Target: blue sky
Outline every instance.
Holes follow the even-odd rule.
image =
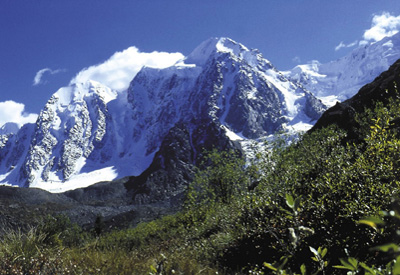
[[[125,55],[134,56],[140,64],[157,63],[159,59],[163,59],[161,66],[166,66],[181,55],[187,55],[203,41],[211,37],[229,37],[243,44],[249,48],[256,48],[280,70],[289,69],[300,63],[317,60],[323,63],[336,59],[344,55],[364,40],[373,41],[373,38],[362,37],[375,25],[381,23],[372,21],[385,13],[386,18],[400,18],[400,5],[398,0],[349,0],[345,1],[303,0],[164,0],[0,0],[0,125],[6,121],[15,120],[21,123],[32,121],[53,93],[59,88],[66,85],[84,68],[104,62],[112,56],[117,60],[126,60]],[[400,24],[393,27],[400,30]],[[372,37],[379,31],[374,30]],[[167,53],[152,53],[155,51]]]

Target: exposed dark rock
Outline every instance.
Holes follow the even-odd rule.
[[[131,177],[125,185],[133,195],[134,203],[138,205],[160,202],[168,203],[171,207],[176,207],[180,205],[186,189],[189,184],[193,179],[195,174],[195,166],[202,158],[203,152],[215,148],[223,150],[235,149],[237,146],[227,138],[222,129],[212,121],[206,119],[192,122],[191,125],[195,125],[193,130],[187,129],[186,125],[182,123],[177,123],[169,132],[163,141],[159,151],[156,154],[153,162],[150,167],[143,172],[140,176],[135,177]]]

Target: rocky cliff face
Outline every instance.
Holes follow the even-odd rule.
[[[166,201],[172,206],[179,206],[187,187],[194,178],[196,164],[200,163],[204,152],[216,148],[223,150],[233,150],[240,151],[241,148],[239,144],[230,140],[221,127],[210,119],[200,119],[192,122],[194,124],[186,124],[181,121],[171,128],[165,137],[149,168],[144,171],[140,176],[135,177],[131,177],[125,185],[129,190],[132,190],[132,198],[137,205],[154,203],[161,201]]]
[[[115,98],[116,94],[106,87],[94,82],[83,84],[61,89],[51,97],[41,112],[35,125],[26,125],[3,146],[9,146],[9,150],[4,148],[1,153],[5,154],[1,161],[1,168],[14,167],[13,171],[4,177],[6,181],[24,186],[35,186],[36,182],[66,181],[89,160],[97,162],[107,162],[111,157],[110,152],[102,152],[101,157],[97,154],[107,142],[112,143],[106,133],[112,133],[112,125],[107,106],[108,101]]]
[[[180,119],[187,121],[208,117],[235,133],[247,138],[257,138],[275,133],[278,130],[285,130],[289,124],[293,126],[300,116],[305,123],[310,123],[321,115],[326,107],[310,93],[287,79],[256,51],[249,50],[242,45],[226,38],[221,39],[211,39],[204,42],[187,57],[184,63],[162,70],[146,68],[137,75],[131,84],[128,97],[133,107],[134,113],[134,118],[143,117],[138,126],[139,130],[150,129],[151,133],[161,134],[166,131]]]

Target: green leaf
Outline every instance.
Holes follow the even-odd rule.
[[[327,251],[327,248],[325,248],[322,250],[321,257],[324,258],[327,253],[328,249]]]
[[[314,248],[310,246],[309,248],[312,253],[316,256],[318,257],[319,255],[318,251]]]
[[[290,208],[294,209],[294,199],[292,195],[288,194],[285,195],[286,199],[286,203]]]
[[[349,270],[353,271],[353,269],[345,266],[336,265],[332,267],[335,267],[333,268],[342,269]]]
[[[350,264],[356,269],[354,270],[357,270],[358,264],[358,260],[354,259],[356,258],[350,257],[347,259]]]
[[[381,219],[377,217],[374,217],[370,216],[372,217],[367,217],[363,219],[358,221],[358,224],[364,224],[369,226],[375,229],[376,230],[378,229],[378,225],[383,225],[384,223],[385,222]]]
[[[367,275],[376,275],[375,269],[374,271],[371,267],[370,267],[366,265],[367,264],[361,262],[360,265],[361,267],[365,269],[366,272],[364,273]]]
[[[334,268],[350,270],[351,271],[357,271],[358,267],[358,261],[354,258],[350,257],[346,259],[343,258],[339,259],[342,265],[343,266],[334,266]]]
[[[377,251],[388,252],[394,250],[392,251],[398,252],[400,250],[398,245],[397,245],[393,243],[389,243],[389,244],[382,245],[380,246],[374,247],[370,250]]]
[[[400,274],[400,257],[399,255],[396,259],[396,261],[393,267],[393,274]]]
[[[283,260],[283,262],[279,265],[278,269],[281,270],[282,270],[287,263],[288,262],[288,258],[285,257]]]
[[[279,270],[272,265],[273,264],[268,263],[264,263],[264,266],[274,271],[275,271]]]
[[[306,275],[306,268],[305,264],[302,264],[300,268],[300,270],[302,275]]]
[[[157,274],[157,269],[152,265],[150,265],[150,268],[151,272],[154,272],[154,274]]]

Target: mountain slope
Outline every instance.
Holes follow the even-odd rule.
[[[193,154],[198,155],[209,139],[215,144],[220,144],[217,140],[242,139],[255,139],[269,135],[282,130],[305,130],[325,111],[325,106],[308,91],[288,80],[256,51],[251,51],[244,46],[227,38],[212,38],[202,43],[184,60],[171,67],[164,69],[143,68],[133,79],[127,93],[118,93],[99,83],[91,81],[62,88],[53,95],[40,114],[35,125],[28,125],[7,141],[2,142],[0,166],[0,182],[22,186],[38,187],[55,192],[87,186],[96,182],[129,176],[138,176],[149,167],[168,133],[177,125],[188,133],[187,137]]]
[[[209,117],[218,122],[230,130],[247,138],[256,138],[271,134],[278,130],[282,130],[300,116],[307,122],[314,120],[321,115],[325,107],[307,91],[289,81],[256,51],[250,51],[242,45],[226,38],[220,39],[211,39],[204,42],[187,57],[184,63],[162,70],[145,68],[137,75],[131,84],[128,97],[133,107],[135,117],[148,114],[140,128],[152,128],[151,133],[163,131],[175,123],[181,118],[187,121],[205,117]]]
[[[399,98],[397,83],[400,83],[400,58],[386,71],[382,73],[372,82],[362,87],[356,95],[345,101],[337,104],[326,111],[317,122],[312,129],[314,130],[326,127],[331,124],[335,124],[346,131],[351,139],[358,139],[357,130],[359,126],[355,119],[356,115],[362,112],[367,108],[373,108],[375,103],[380,102],[387,103],[390,98]]]
[[[295,132],[309,129],[327,108],[313,93],[324,99],[328,97],[338,98],[350,96],[361,84],[369,81],[400,53],[400,34],[372,44],[360,47],[344,58],[325,64],[299,65],[290,72],[281,73],[256,50],[251,50],[228,38],[212,38],[202,43],[187,57],[173,66],[164,69],[144,68],[135,76],[126,92],[118,93],[99,83],[91,81],[62,88],[53,95],[40,114],[35,125],[26,125],[17,132],[10,125],[3,129],[0,136],[0,183],[41,188],[56,192],[87,186],[97,182],[135,175],[136,181],[152,190],[165,187],[148,187],[155,185],[141,174],[146,171],[148,176],[159,171],[168,171],[161,163],[168,163],[173,153],[166,154],[162,149],[167,147],[166,141],[184,144],[185,152],[176,156],[179,163],[185,163],[176,174],[167,172],[164,181],[171,181],[194,164],[204,148],[211,149],[207,144],[211,139],[218,149],[237,148],[231,141],[251,141],[266,137],[280,131]],[[146,194],[144,201],[153,201],[153,196]],[[182,185],[174,185],[173,190],[181,190]],[[185,140],[181,140],[181,133],[185,133]],[[160,158],[166,160],[156,165]],[[189,153],[192,158],[183,157]]]
[[[333,105],[337,101],[343,101],[355,95],[361,87],[369,83],[381,73],[389,68],[396,60],[400,58],[400,32],[393,36],[386,37],[380,41],[374,43],[361,46],[355,49],[349,54],[335,61],[324,64],[314,62],[304,65],[298,65],[290,71],[284,72],[287,77],[306,88],[328,105]]]

